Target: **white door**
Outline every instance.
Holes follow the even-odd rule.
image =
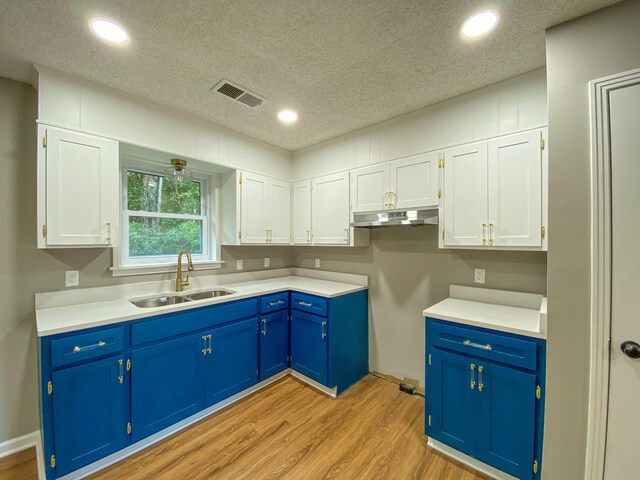
[[[267,207],[268,195],[268,179],[264,176],[246,172],[242,172],[241,197],[241,243],[256,244],[266,243],[268,226],[268,211]]]
[[[438,188],[438,152],[432,152],[394,161],[390,165],[390,196],[392,207],[396,209],[438,206],[437,192]]]
[[[312,203],[313,245],[348,245],[350,240],[349,215],[349,173],[341,173],[326,176],[313,180]]]
[[[311,225],[311,180],[307,180],[298,182],[293,185],[293,244],[310,244],[312,236]]]
[[[489,245],[512,247],[540,247],[542,243],[541,229],[542,225],[542,165],[541,132],[537,130],[508,136],[489,141],[488,146],[488,196]]]
[[[46,201],[47,245],[52,246],[70,245],[101,246],[113,245],[117,237],[113,229],[117,211],[118,159],[118,145],[116,141],[79,133],[47,127],[46,166]]]
[[[268,243],[279,244],[291,244],[291,188],[290,183],[274,179],[269,179],[268,200],[267,204],[269,217],[268,236]]]
[[[612,247],[611,268],[611,332],[610,381],[605,461],[605,480],[630,480],[640,478],[640,468],[638,434],[640,427],[640,358],[632,358],[634,351],[640,353],[640,346],[635,346],[631,343],[626,344],[631,356],[625,355],[620,347],[626,342],[640,343],[640,280],[638,276],[640,261],[638,242],[640,235],[640,216],[637,211],[640,204],[640,189],[637,184],[640,179],[640,136],[637,129],[640,124],[640,84],[610,91],[611,200],[612,204],[611,243]]]
[[[389,164],[381,164],[358,169],[351,172],[352,189],[351,204],[353,212],[379,211],[387,208],[391,208],[391,197],[389,194]]]
[[[487,217],[487,179],[488,173],[487,150],[487,142],[478,143],[452,148],[445,151],[444,158],[444,227],[445,233],[444,246],[471,246],[486,245],[488,232]]]

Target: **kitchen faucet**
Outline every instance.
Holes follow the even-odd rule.
[[[186,279],[183,280],[182,275],[182,255],[186,253],[188,264],[187,270],[193,272],[194,268],[191,255],[187,250],[183,249],[178,254],[177,272],[176,283],[176,292],[182,292],[184,287],[189,285],[189,275],[187,272]]]

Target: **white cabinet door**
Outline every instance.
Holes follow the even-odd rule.
[[[381,164],[355,170],[351,172],[352,186],[351,205],[353,213],[372,211],[378,211],[386,208],[390,208],[389,181],[389,164]]]
[[[542,243],[541,227],[542,223],[542,166],[541,133],[540,130],[502,137],[488,142],[488,197],[489,245],[511,247],[540,247]]]
[[[103,138],[55,128],[46,127],[46,246],[111,246],[116,243],[115,220],[117,216],[118,154],[118,142]]]
[[[487,217],[487,181],[488,167],[486,142],[479,143],[452,148],[445,151],[444,156],[444,206],[445,214],[444,227],[445,235],[444,246],[469,246],[486,245],[488,232]]]
[[[246,172],[242,172],[241,195],[241,243],[246,244],[262,244],[267,243],[268,217],[268,198],[269,180],[264,176]]]
[[[389,186],[391,207],[396,209],[438,206],[438,152],[432,152],[394,161],[390,163],[390,182]]]
[[[349,244],[350,239],[349,216],[349,173],[341,173],[322,177],[313,180],[312,203],[313,245],[342,245]]]
[[[311,243],[312,234],[311,225],[312,212],[311,209],[311,180],[307,180],[298,182],[293,185],[293,243],[306,245]]]
[[[268,227],[268,243],[279,244],[291,244],[291,188],[289,183],[274,179],[269,179],[268,184]]]

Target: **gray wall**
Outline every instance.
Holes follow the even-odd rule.
[[[37,373],[37,351],[33,295],[37,292],[64,290],[64,270],[79,270],[81,287],[88,287],[172,278],[172,274],[113,278],[109,270],[111,263],[111,251],[103,249],[36,250],[36,93],[31,86],[0,77],[0,308],[2,312],[0,316],[0,442],[29,433],[39,428]],[[260,270],[263,265],[263,256],[271,257],[271,268],[290,266],[293,253],[286,247],[224,247],[222,259],[227,262],[221,270],[203,272],[203,274],[235,272],[235,259],[244,259],[244,270]]]
[[[327,270],[368,275],[370,284],[370,369],[403,379],[417,380],[424,387],[424,355],[425,349],[423,309],[448,297],[450,284],[473,285],[474,268],[486,268],[486,287],[538,293],[546,293],[546,252],[498,252],[471,250],[438,250],[437,228],[426,227],[402,227],[371,230],[371,244],[365,248],[295,248],[294,266],[313,268],[315,258],[321,259],[321,270]]]
[[[588,82],[597,78],[640,67],[640,1],[628,1],[547,30],[547,62],[549,111],[550,185],[548,276],[548,313],[547,402],[543,464],[544,479],[583,479],[587,426],[590,319],[590,141]]]

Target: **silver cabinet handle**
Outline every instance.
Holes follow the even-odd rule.
[[[298,304],[306,307],[312,307],[313,305],[313,303],[303,302],[305,301],[299,301]]]
[[[467,346],[469,346],[486,350],[492,350],[492,346],[489,344],[484,344],[484,345],[472,342],[469,340],[464,340],[463,344]]]
[[[494,225],[495,224],[491,223],[489,225],[489,244],[492,245],[493,245],[494,241]]]
[[[487,232],[487,226],[484,222],[482,225],[483,239],[483,245],[486,245],[487,243],[486,230]]]
[[[118,378],[118,382],[122,384],[123,382],[123,359],[119,359],[118,361],[119,373]]]
[[[279,300],[275,302],[269,302],[269,306],[274,306],[281,305],[285,303],[283,300]]]
[[[309,230],[307,230],[307,243],[311,244],[311,231]]]
[[[107,230],[107,236],[106,241],[107,243],[111,243],[112,239],[111,228],[111,222],[107,222],[106,224]]]
[[[389,194],[390,198],[389,207],[391,208],[395,208],[396,204],[396,194],[394,191],[390,191]]]
[[[266,335],[267,333],[267,321],[266,319],[262,319],[261,321],[263,326],[262,333],[262,335]]]
[[[349,229],[348,227],[344,229],[345,231],[345,242],[348,243],[349,243]]]
[[[81,347],[76,345],[73,349],[74,354],[75,353],[79,353],[87,350],[91,350],[95,348],[97,348],[104,347],[107,343],[103,341],[99,341],[98,343]]]
[[[208,335],[207,336],[208,344],[207,353],[210,354],[212,353],[212,335],[210,334]]]
[[[324,321],[321,324],[321,338],[323,338],[323,339],[327,337],[326,331],[326,327],[327,323],[328,322]]]
[[[483,366],[479,366],[478,369],[478,391],[481,392],[483,391]]]
[[[470,364],[470,389],[474,390],[475,388],[476,383],[475,380],[475,364]]]
[[[202,337],[202,347],[203,345],[202,352],[203,356],[207,354],[207,336],[205,335],[203,336]]]

